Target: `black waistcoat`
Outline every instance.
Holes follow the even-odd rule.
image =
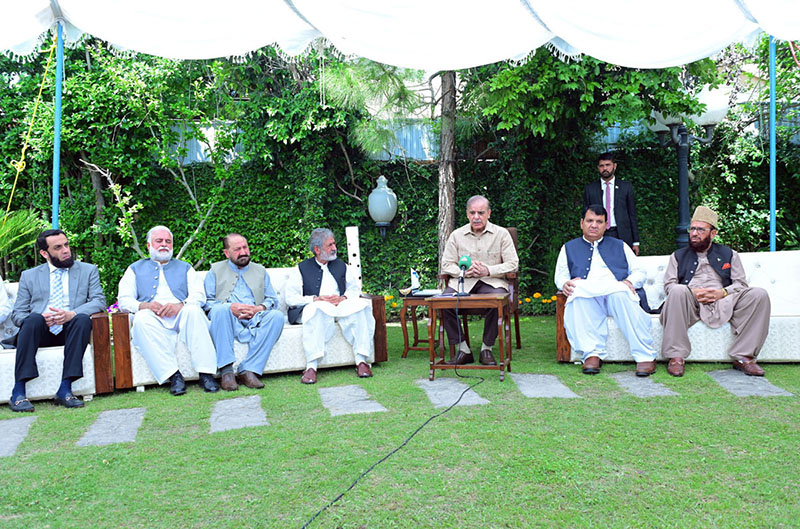
[[[732,284],[731,269],[732,249],[726,246],[718,244],[712,242],[711,247],[707,253],[708,262],[712,268],[720,277],[724,288]],[[693,278],[698,265],[698,256],[689,246],[676,251],[675,254],[678,266],[678,283],[687,285]]]
[[[310,258],[301,262],[298,266],[302,279],[303,286],[302,293],[303,296],[315,296],[319,295],[323,273],[321,267],[315,258]],[[329,271],[335,280],[339,291],[339,295],[343,295],[346,290],[346,264],[338,258],[328,262],[327,266]],[[304,305],[295,307],[289,307],[287,314],[290,324],[297,323],[302,313]]]

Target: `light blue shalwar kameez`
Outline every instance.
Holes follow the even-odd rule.
[[[204,284],[207,298],[205,309],[209,310],[210,326],[210,333],[216,349],[218,368],[235,362],[234,347],[234,339],[249,344],[248,354],[238,367],[238,373],[250,371],[258,375],[262,374],[273,347],[279,338],[284,327],[284,315],[278,308],[279,301],[276,293],[270,282],[269,275],[265,271],[264,286],[264,299],[262,303],[267,309],[259,312],[250,320],[240,320],[233,313],[230,308],[233,303],[255,305],[255,298],[242,276],[250,265],[240,269],[228,260],[229,265],[239,276],[227,301],[216,301],[216,275],[210,270],[206,275]]]

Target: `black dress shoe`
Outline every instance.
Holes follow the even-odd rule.
[[[209,392],[213,393],[219,391],[220,387],[219,385],[212,375],[205,373],[199,373],[199,385],[203,388],[205,392]]]
[[[54,399],[54,404],[63,406],[67,408],[77,408],[84,407],[84,402],[77,398],[72,392],[68,392],[67,394],[62,397],[57,394]]]
[[[16,399],[12,398],[9,402],[9,408],[14,412],[34,412],[34,405],[25,397],[23,396]]]
[[[474,363],[474,358],[472,353],[464,353],[463,351],[459,350],[454,360],[451,360],[446,363],[448,365],[461,365],[470,364]]]
[[[485,349],[480,352],[479,360],[482,365],[493,366],[497,364],[490,350],[489,349]]]
[[[187,390],[186,384],[182,374],[178,371],[170,377],[170,393],[176,396],[185,394]]]

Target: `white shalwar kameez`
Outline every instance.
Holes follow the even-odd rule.
[[[215,374],[217,370],[215,349],[209,333],[209,321],[201,307],[205,301],[205,293],[203,284],[195,270],[189,267],[187,278],[189,294],[186,300],[179,300],[172,292],[168,285],[163,270],[159,264],[159,281],[155,297],[151,300],[162,304],[186,302],[183,307],[176,316],[167,318],[158,316],[149,309],[139,310],[139,302],[136,298],[136,279],[134,271],[129,267],[119,283],[119,307],[132,313],[133,323],[131,333],[131,341],[145,359],[151,372],[160,385],[179,369],[175,352],[179,338],[189,349],[193,367],[199,373]]]
[[[371,300],[361,297],[361,286],[351,267],[347,265],[345,299],[337,305],[324,301],[314,301],[314,296],[302,296],[302,278],[299,268],[295,267],[288,277],[286,287],[286,301],[288,306],[298,306],[305,305],[301,318],[303,326],[303,345],[307,363],[313,365],[324,357],[327,343],[333,336],[335,329],[334,324],[338,323],[346,340],[352,345],[356,358],[356,363],[366,362],[372,351],[375,322],[372,312]],[[336,281],[326,265],[322,265],[322,278],[319,296],[340,295]]]
[[[629,344],[632,356],[636,362],[647,362],[655,360],[656,356],[650,329],[651,319],[639,305],[639,297],[628,286],[617,279],[604,261],[597,248],[599,240],[593,243],[594,247],[589,271],[586,279],[575,280],[573,293],[567,298],[564,317],[564,324],[569,342],[584,361],[591,356],[598,356],[602,361],[607,355],[606,345],[608,334],[607,316],[612,316]],[[636,256],[628,246],[624,245],[625,256],[628,264],[628,279],[635,288],[640,288],[645,278],[644,271],[636,265]],[[557,288],[562,289],[565,283],[571,279],[565,247],[562,246],[556,265],[555,281]]]

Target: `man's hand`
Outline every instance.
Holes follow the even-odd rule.
[[[465,273],[465,277],[473,278],[476,277],[485,277],[489,275],[489,271],[488,267],[479,261],[473,261],[469,269],[467,269]]]
[[[262,310],[266,310],[264,306],[260,305],[252,305],[240,303],[233,303],[230,308],[232,313],[240,320],[248,320],[253,318],[256,314]]]
[[[562,288],[562,292],[567,296],[571,296],[574,291],[576,286],[576,282],[581,280],[581,278],[573,278],[565,283]]]
[[[50,312],[43,314],[44,319],[47,326],[50,327],[54,325],[63,325],[75,317],[75,312],[51,307],[49,307]]]
[[[323,301],[328,302],[336,306],[347,298],[343,296],[333,295],[329,295],[327,296],[316,296],[313,301]]]
[[[632,248],[632,250],[636,256],[639,256],[640,250],[640,246],[638,245],[634,245]]]
[[[168,318],[176,316],[182,309],[184,305],[183,303],[170,303],[168,304],[164,304],[159,311],[156,312],[157,315],[161,317]]]
[[[699,303],[707,304],[715,302],[725,296],[723,289],[703,288],[695,288],[691,290]]]
[[[620,281],[624,284],[635,294],[636,292],[636,290],[630,281],[626,279],[627,280]]]
[[[142,302],[139,306],[139,310],[150,310],[156,314],[157,316],[167,318],[176,316],[185,305],[182,303],[175,303],[163,304],[154,301],[152,302]]]

